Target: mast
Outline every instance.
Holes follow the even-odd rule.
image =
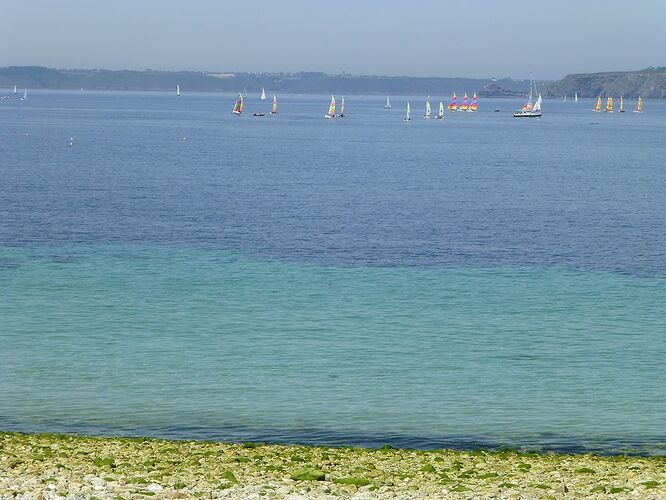
[[[275,94],[273,97],[273,103],[272,107],[271,114],[277,114],[277,99]]]

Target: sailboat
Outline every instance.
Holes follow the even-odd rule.
[[[578,100],[578,96],[576,91],[574,98],[574,102],[576,102],[577,104]]]
[[[384,107],[386,109],[391,109],[391,105],[390,103],[389,96],[387,96],[386,101],[386,103]]]
[[[469,101],[467,93],[465,91],[464,95],[463,100],[459,108],[458,107],[458,111],[467,111],[469,107]]]
[[[336,110],[335,100],[334,96],[331,96],[331,101],[330,101],[328,113],[325,116],[325,118],[330,119],[335,118],[335,108]]]
[[[243,94],[241,94],[243,98],[246,98],[247,96],[247,89],[248,88],[244,87],[244,91]]]
[[[625,112],[623,98],[621,95],[620,100],[620,104],[619,111],[620,113],[624,113]]]
[[[594,109],[595,112],[600,112],[601,110],[602,103],[602,99],[599,95]]]
[[[609,96],[608,95],[605,110],[605,112],[609,112],[612,113],[613,111],[613,106],[614,104],[613,97]]]
[[[265,90],[266,89],[262,88],[261,100],[266,100],[266,95]]]
[[[177,85],[176,94],[178,96],[182,95],[181,94],[179,85]]]
[[[471,103],[468,109],[469,112],[476,112],[478,109],[478,98],[476,92],[473,95]]]
[[[277,114],[277,99],[275,94],[273,97],[273,102],[272,106],[271,115],[273,115]]]
[[[521,109],[513,113],[513,117],[541,117],[542,115],[541,109],[542,103],[542,98],[540,93],[537,93],[536,91],[536,87],[533,76],[531,74],[530,79],[530,89],[527,103],[525,103]],[[536,102],[532,103],[533,96],[536,92],[537,96]]]
[[[344,107],[345,103],[344,96],[342,96],[341,101],[340,110],[340,114],[337,116],[340,118],[345,118],[344,111]]]
[[[567,102],[567,96],[565,93],[563,100],[563,102]]]
[[[431,97],[427,96],[425,107],[424,119],[430,119],[431,117],[431,109],[430,98]]]
[[[405,122],[409,122],[411,119],[410,114],[411,116],[410,108],[410,104],[408,100],[406,110],[406,115],[403,121]]]
[[[241,115],[243,112],[243,104],[244,106],[243,95],[239,94],[237,99],[233,110],[232,113],[236,115]]]
[[[443,101],[440,100],[439,104],[439,108],[438,112],[436,116],[436,119],[443,119],[444,117],[444,105]]]
[[[23,97],[20,98],[21,101],[26,101],[28,99],[27,94],[27,89],[28,88],[24,89],[24,92]]]
[[[642,97],[639,96],[637,102],[636,107],[634,111],[636,113],[642,113],[643,107],[643,101]]]
[[[16,96],[17,92],[17,86],[15,85],[13,90],[13,94],[15,94]]]
[[[450,101],[448,105],[448,110],[451,111],[456,111],[457,109],[457,97],[455,93],[453,93],[453,94]]]

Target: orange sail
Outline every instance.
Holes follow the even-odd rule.
[[[613,99],[610,95],[609,97],[608,95],[606,105],[605,112],[613,112],[614,102],[613,103]]]
[[[243,98],[241,94],[239,94],[233,110],[232,113],[235,114],[239,115],[243,113]]]
[[[271,114],[277,114],[277,99],[275,94],[273,97],[273,102],[272,107]]]
[[[602,100],[601,96],[599,96],[596,103],[594,110],[596,112],[601,112]]]
[[[457,109],[457,97],[455,93],[452,96],[448,106],[448,110],[452,111],[456,111]]]
[[[465,93],[463,99],[463,100],[459,108],[459,111],[467,111],[469,107],[469,99],[467,95],[467,93]]]
[[[335,116],[336,105],[334,96],[331,96],[331,101],[330,101],[328,113],[324,116],[327,118],[334,118]]]
[[[637,113],[642,113],[643,107],[643,102],[642,97],[639,96],[637,102],[636,107],[637,108],[633,111]]]
[[[472,112],[476,112],[478,108],[478,98],[476,93],[474,93],[473,96],[471,103],[469,107],[468,111]]]

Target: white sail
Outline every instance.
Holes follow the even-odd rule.
[[[577,102],[578,102],[578,98],[577,93],[576,91],[574,101]]]
[[[407,102],[406,112],[406,116],[404,120],[405,121],[410,121],[411,119],[410,117],[411,113],[410,104],[411,103]]]
[[[391,108],[390,99],[389,101],[389,96],[387,96],[386,101],[385,109],[389,109]]]
[[[24,93],[22,98],[20,99],[24,101],[27,100],[27,89],[28,88],[24,89]]]
[[[532,109],[534,111],[541,111],[542,99],[541,94],[539,93],[536,101]]]
[[[266,99],[266,95],[265,90],[266,89],[262,88],[261,100],[265,100]]]
[[[15,84],[13,91],[14,94],[17,94],[17,87]]]
[[[431,105],[429,100],[429,96],[428,95],[426,102],[425,109],[424,118],[429,119],[431,116]]]
[[[176,95],[179,96],[181,95],[180,88],[178,84],[177,86],[177,90]]]

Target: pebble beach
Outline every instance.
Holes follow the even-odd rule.
[[[3,433],[0,437],[0,498],[41,499],[77,498],[228,498],[237,499],[280,498],[360,499],[391,498],[412,499],[435,498],[666,498],[666,457],[640,457],[520,453],[512,450],[493,452],[488,451],[404,450],[387,447],[380,449],[336,448],[245,443],[240,444],[127,438],[101,438],[58,435]]]

